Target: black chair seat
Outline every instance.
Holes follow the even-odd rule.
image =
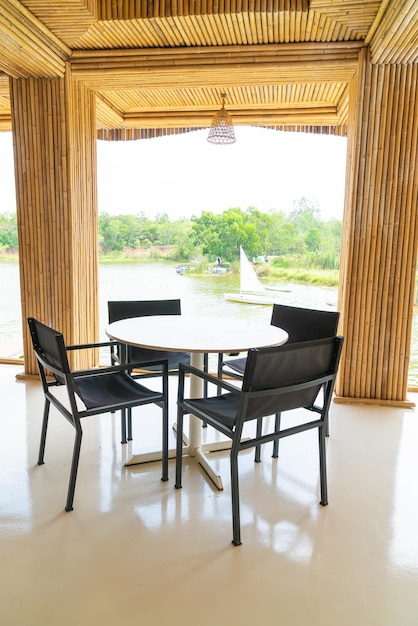
[[[226,426],[232,429],[236,419],[239,407],[240,400],[238,396],[226,393],[214,397],[195,399],[189,399],[188,403],[197,410],[205,412],[209,416],[218,420]]]
[[[246,362],[246,357],[242,357],[238,358],[229,360],[223,362],[223,366],[226,366],[227,368],[236,372],[241,376],[243,376],[245,370]]]
[[[88,409],[96,408],[119,404],[125,406],[131,402],[135,404],[142,399],[146,401],[156,400],[157,401],[161,398],[161,394],[153,391],[133,380],[132,377],[123,372],[119,372],[115,374],[98,374],[94,376],[84,377],[74,377],[74,381],[80,398]]]

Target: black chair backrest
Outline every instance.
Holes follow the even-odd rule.
[[[120,301],[108,301],[108,307],[109,321],[110,323],[124,319],[139,317],[163,315],[181,315],[181,299],[166,299],[164,300]],[[190,357],[188,353],[159,351],[145,348],[129,347],[128,358],[132,361],[158,361],[167,357],[169,370],[174,371],[178,369],[180,362],[190,362]],[[146,370],[153,371],[158,371],[160,366],[149,365]]]
[[[64,382],[64,377],[60,378],[59,373],[65,374],[70,372],[63,334],[45,325],[34,318],[29,317],[28,321],[33,347],[39,362],[46,368],[54,372],[57,378]]]
[[[332,337],[336,335],[340,316],[339,312],[318,310],[291,306],[287,305],[275,304],[272,311],[271,324],[284,329],[289,335],[288,343],[292,343],[306,341],[328,337]]]
[[[108,301],[108,307],[109,323],[125,319],[136,317],[159,315],[181,315],[181,303],[180,299],[168,299],[166,300],[154,300],[132,301]]]
[[[343,337],[327,337],[327,338],[297,343],[288,343],[277,347],[250,349],[248,353],[242,388],[242,392],[264,392],[258,396],[249,399],[249,404],[244,419],[248,420],[266,416],[301,407],[312,406],[319,391],[325,382],[332,382],[332,390],[338,367],[343,341]],[[296,391],[282,389],[293,385],[302,385]],[[327,381],[323,381],[323,377],[327,377]],[[321,382],[315,382],[318,378]]]

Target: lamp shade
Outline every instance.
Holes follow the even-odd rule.
[[[207,140],[210,143],[223,145],[235,143],[236,140],[231,116],[227,112],[224,105],[225,101],[225,96],[223,93],[222,98],[222,102],[221,109],[214,115]]]

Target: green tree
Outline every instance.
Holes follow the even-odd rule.
[[[240,245],[242,245],[248,256],[253,256],[259,253],[259,244],[260,238],[256,231],[255,224],[238,208],[231,208],[224,212],[220,215],[216,215],[210,212],[203,212],[200,218],[196,217],[192,217],[192,233],[194,244],[201,247],[203,254],[213,259],[219,256],[226,261],[230,262],[238,258]]]
[[[124,242],[120,230],[120,224],[119,220],[107,214],[101,214],[99,217],[99,245],[105,253],[113,251],[122,251],[124,247]]]
[[[294,201],[294,207],[289,216],[289,221],[295,225],[298,234],[306,234],[308,230],[319,226],[320,222],[320,210],[316,201],[310,200],[304,197]]]
[[[133,248],[139,247],[141,235],[141,226],[140,221],[137,216],[129,215],[122,215],[118,217],[119,226],[119,230],[120,236],[124,244],[124,247]]]
[[[239,249],[241,245],[249,257],[264,255],[278,257],[276,262],[283,266],[332,269],[338,269],[341,243],[342,224],[340,220],[333,219],[326,221],[320,219],[320,213],[316,204],[302,197],[294,206],[293,210],[288,217],[281,211],[270,211],[265,214],[253,206],[244,211],[239,208],[231,208],[220,214],[209,212],[203,212],[200,217],[193,216],[191,220],[185,219],[170,221],[167,213],[158,214],[154,220],[150,220],[145,214],[111,216],[104,214],[99,215],[99,241],[102,252],[120,252],[127,248],[158,246],[171,246],[170,258],[184,261],[203,253],[211,262],[219,256],[229,263],[239,258]],[[4,217],[0,221],[0,245],[11,245],[5,234],[6,227],[10,228],[9,219]]]
[[[18,241],[17,226],[16,213],[9,215],[0,215],[0,247],[11,252],[16,252],[18,249]]]
[[[275,255],[285,255],[293,253],[297,251],[297,236],[296,229],[295,225],[289,222],[283,222],[276,232],[277,243],[274,247],[270,254]]]
[[[317,227],[311,227],[307,232],[304,239],[306,246],[309,251],[316,251],[320,249],[322,241],[321,230]]]

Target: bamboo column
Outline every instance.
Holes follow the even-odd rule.
[[[413,64],[371,65],[368,48],[360,54],[359,71],[351,85],[349,118],[345,208],[339,307],[342,314],[340,332],[345,336],[345,345],[336,389],[338,401],[353,401],[406,406],[408,373],[415,285],[418,229],[417,218],[418,186],[418,66]]]
[[[98,340],[97,194],[96,171],[95,109],[94,95],[71,77],[69,68],[65,77],[53,79],[10,79],[17,203],[21,292],[25,366],[25,375],[37,373],[32,346],[28,335],[26,317],[32,316],[64,333],[68,345]],[[75,359],[72,363],[79,368],[97,363],[98,355],[83,351],[84,355]]]

